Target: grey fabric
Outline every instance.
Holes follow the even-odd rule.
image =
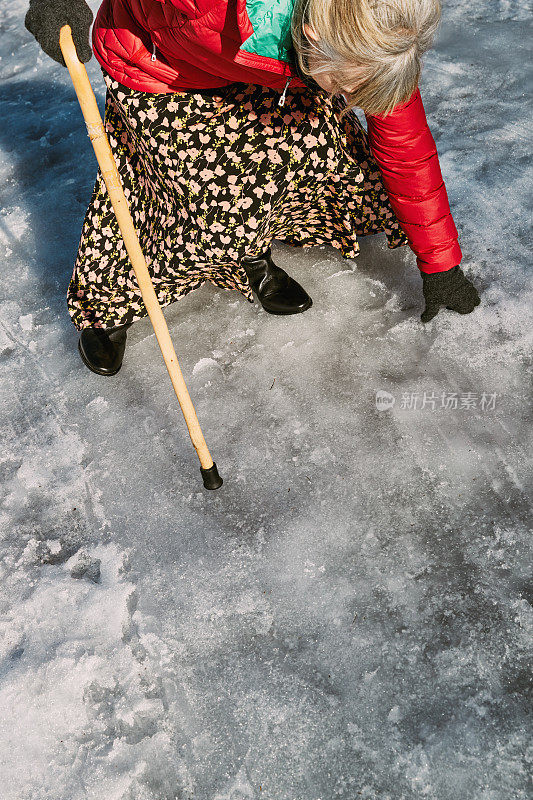
[[[422,273],[423,285],[423,291],[425,302],[425,309],[421,316],[422,322],[427,322],[434,318],[442,306],[462,314],[470,313],[480,302],[480,298],[474,285],[465,276],[459,266],[456,266],[448,271],[429,274]]]
[[[84,0],[30,0],[30,7],[25,18],[25,26],[33,35],[45,53],[60,64],[66,67],[59,44],[59,31],[66,24],[70,25],[79,60],[85,63],[92,57],[92,51],[89,39],[90,28],[93,20],[93,13]]]

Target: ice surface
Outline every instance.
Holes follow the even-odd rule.
[[[234,294],[203,286],[165,313],[208,444],[226,482],[218,492],[207,493],[150,326],[145,320],[131,329],[123,370],[113,379],[98,378],[81,365],[64,297],[95,172],[95,161],[67,73],[41,53],[22,25],[26,1],[3,2],[0,8],[1,187],[0,423],[2,427],[0,532],[0,780],[2,800],[457,800],[526,800],[531,769],[530,728],[532,623],[530,466],[531,240],[530,119],[527,115],[529,15],[527,2],[447,0],[438,46],[427,58],[422,90],[465,254],[464,267],[483,292],[483,304],[470,316],[442,313],[426,327],[420,325],[421,281],[409,251],[388,252],[382,239],[365,240],[358,261],[345,261],[331,248],[299,250],[275,243],[275,259],[309,289],[314,308],[294,318],[273,318]],[[88,70],[102,102],[103,84],[94,58]],[[379,411],[374,400],[380,390],[395,403]]]

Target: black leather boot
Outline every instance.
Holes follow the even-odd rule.
[[[124,354],[128,329],[132,323],[106,329],[100,328],[86,328],[82,330],[78,344],[78,349],[83,362],[92,372],[104,376],[113,376],[120,370]]]
[[[285,271],[274,264],[271,258],[271,248],[269,247],[262,255],[254,258],[243,257],[241,263],[248,277],[252,289],[256,294],[262,306],[269,314],[286,315],[304,312],[312,306],[312,300],[303,287],[290,277]]]

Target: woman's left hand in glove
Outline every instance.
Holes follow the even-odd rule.
[[[421,316],[421,320],[424,324],[434,318],[442,306],[462,314],[471,313],[475,307],[480,304],[480,297],[474,285],[464,275],[459,265],[451,269],[443,272],[431,273],[422,273],[423,291],[425,302],[425,309]]]

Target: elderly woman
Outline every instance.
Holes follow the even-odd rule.
[[[92,43],[106,81],[106,128],[160,304],[170,304],[208,280],[223,289],[238,289],[252,302],[254,292],[265,311],[275,314],[304,313],[313,303],[306,290],[272,261],[270,247],[273,238],[304,247],[328,243],[350,259],[358,254],[357,236],[384,232],[391,248],[408,242],[418,259],[426,305],[422,320],[426,322],[443,306],[467,314],[479,303],[478,293],[459,268],[461,255],[436,152],[418,89],[421,55],[430,45],[440,17],[439,0],[104,0],[93,27]],[[121,368],[128,326],[146,314],[101,176],[99,174],[83,226],[77,259],[68,292],[69,313],[80,332],[79,349],[85,365],[98,374],[113,375]],[[90,60],[89,31],[93,15],[84,0],[31,0],[25,23],[49,56],[64,64],[58,42],[61,25],[70,24],[80,59]],[[364,110],[368,124],[368,139],[352,108]]]

